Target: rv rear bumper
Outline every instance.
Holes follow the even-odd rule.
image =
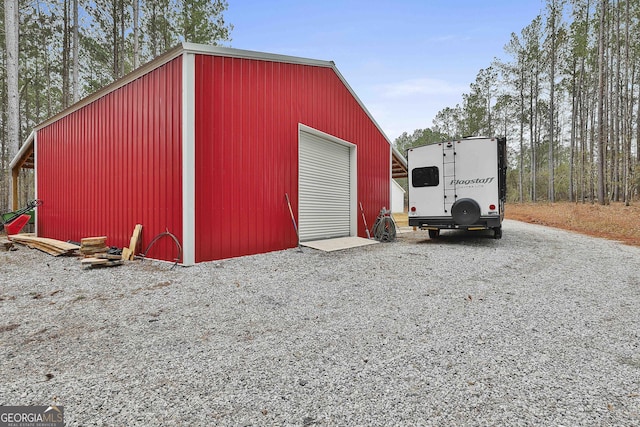
[[[481,216],[479,220],[475,223],[470,225],[464,225],[456,224],[452,217],[409,217],[408,222],[409,222],[409,226],[422,228],[441,229],[461,229],[465,230],[482,229],[490,229],[500,227],[502,220],[500,216]]]

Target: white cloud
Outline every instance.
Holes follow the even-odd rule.
[[[372,84],[361,87],[360,92],[361,98],[373,116],[390,139],[393,140],[404,132],[412,133],[415,129],[420,129],[432,126],[432,121],[438,112],[447,107],[454,107],[461,102],[462,94],[468,92],[468,86],[441,79],[424,77],[424,78],[405,79],[394,82]]]
[[[416,129],[421,129],[432,126],[432,120],[439,111],[447,107],[453,107],[461,101],[461,97],[458,93],[449,95],[429,96],[414,96],[401,99],[382,99],[373,97],[365,99],[364,101],[372,115],[382,128],[388,137],[393,140],[404,132],[412,133]]]

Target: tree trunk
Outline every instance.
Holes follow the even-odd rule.
[[[124,76],[126,72],[125,67],[125,54],[126,50],[125,45],[125,37],[126,39],[125,30],[125,11],[124,13],[125,8],[124,1],[120,0],[119,6],[120,10],[120,37],[119,41],[120,45],[120,55],[119,57],[120,65],[118,78]]]
[[[533,77],[530,83],[530,97],[529,101],[530,113],[530,123],[529,127],[530,141],[530,146],[531,150],[530,157],[531,168],[530,172],[531,176],[531,187],[530,189],[531,199],[532,203],[537,201],[536,192],[536,157],[535,128],[535,124],[536,116],[535,118],[534,95],[534,88]]]
[[[139,56],[140,58],[139,51],[139,21],[138,23],[139,17],[139,0],[133,0],[133,68],[135,69],[139,67]]]
[[[600,24],[598,40],[598,167],[597,172],[598,202],[602,205],[606,205],[605,178],[605,167],[606,121],[604,108],[606,84],[605,73],[605,48],[604,43],[605,33],[604,29],[605,21],[605,17],[607,6],[607,0],[601,0],[600,17]]]
[[[624,64],[625,89],[624,102],[624,116],[623,121],[625,129],[623,142],[624,148],[624,154],[623,189],[623,198],[626,206],[630,206],[630,192],[631,162],[632,158],[631,153],[631,134],[632,124],[631,120],[633,104],[633,100],[630,97],[630,90],[633,86],[633,79],[630,75],[630,61],[629,57],[630,53],[629,48],[631,42],[629,33],[630,21],[630,12],[629,1],[627,1],[625,11],[625,41]]]
[[[636,128],[636,162],[640,163],[640,125],[637,125]],[[637,107],[636,108],[636,116],[637,114],[636,123],[640,124],[640,102],[639,102]],[[638,98],[640,98],[640,81],[638,84]]]
[[[119,77],[119,42],[118,19],[118,0],[112,0],[111,4],[112,8],[112,15],[113,23],[111,30],[112,31],[111,38],[111,42],[113,47],[112,56],[112,77],[114,81]]]
[[[548,161],[549,178],[548,181],[548,198],[551,203],[555,202],[555,180],[554,173],[555,169],[554,154],[555,128],[555,70],[557,58],[556,46],[557,32],[556,24],[558,11],[556,1],[552,0],[550,7],[551,7],[549,19],[551,27],[551,31],[550,66],[549,76],[550,92],[549,115],[549,138]]]
[[[616,63],[612,65],[611,70],[615,70],[612,74],[611,80],[612,89],[610,92],[612,98],[611,105],[612,131],[613,150],[612,151],[612,178],[613,201],[618,202],[620,201],[622,191],[621,184],[621,171],[622,149],[621,138],[622,134],[621,129],[621,110],[622,104],[621,99],[623,95],[621,84],[621,73],[620,26],[620,7],[615,7],[615,50],[611,53],[612,61]]]
[[[63,39],[62,62],[62,104],[63,108],[67,107],[71,98],[70,81],[70,59],[69,61],[70,53],[70,39],[69,35],[70,31],[69,24],[69,0],[64,0],[63,7]]]
[[[76,103],[79,99],[79,25],[78,0],[73,0],[73,103]]]
[[[576,127],[578,122],[577,115],[577,87],[576,82],[577,66],[575,57],[572,64],[571,98],[572,111],[571,114],[571,125],[569,167],[569,201],[574,202],[574,186],[575,176],[574,165],[575,161],[576,131]]]
[[[19,128],[20,124],[19,113],[19,24],[18,13],[19,9],[18,0],[4,0],[5,14],[5,31],[7,82],[7,147],[7,158],[9,161],[13,159],[19,150]],[[8,205],[12,210],[16,208],[17,196],[13,191],[13,186],[9,184],[8,201]],[[11,170],[7,166],[8,182],[11,182],[12,176]]]
[[[520,112],[519,116],[520,126],[520,131],[519,135],[520,141],[519,166],[519,201],[522,203],[524,200],[524,193],[523,189],[524,181],[524,128],[525,106],[525,97],[524,92],[525,78],[524,73],[525,75],[524,65],[521,65],[520,74]]]

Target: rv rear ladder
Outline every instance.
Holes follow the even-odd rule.
[[[451,142],[442,144],[443,148],[443,190],[444,212],[449,213],[451,207],[455,202],[457,198],[456,179],[456,153],[454,144]]]

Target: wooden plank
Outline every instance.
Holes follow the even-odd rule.
[[[97,247],[92,247],[86,248],[88,247],[82,247],[80,248],[80,252],[84,255],[90,255],[98,253],[103,253],[107,252],[109,248],[106,246],[101,246]]]
[[[110,249],[106,246],[93,246],[91,247],[81,247],[80,249],[80,253],[85,254],[90,254],[106,252]]]
[[[81,264],[87,264],[91,265],[104,264],[108,263],[109,259],[103,259],[92,257],[88,258],[85,258],[81,260]]]
[[[110,259],[94,258],[86,258],[80,261],[83,266],[98,267],[107,267],[121,265],[125,262],[121,259],[115,260]]]
[[[19,196],[18,187],[18,182],[20,167],[17,167],[12,170],[12,211],[15,211],[14,212],[18,210],[18,194]]]
[[[108,246],[104,243],[100,243],[96,244],[81,244],[81,249],[88,249],[103,248]]]
[[[109,249],[106,245],[100,245],[98,246],[81,246],[80,251],[80,252],[84,253],[88,253],[105,252]]]
[[[106,244],[107,236],[101,236],[99,237],[92,237],[82,238],[80,243],[82,247],[87,246],[105,246]]]
[[[31,242],[32,243],[26,242],[16,242],[22,244],[30,248],[31,249],[36,249],[44,252],[49,254],[53,256],[59,256],[64,254],[66,252],[62,252],[54,248],[49,247],[49,246]]]
[[[117,260],[121,260],[122,258],[122,256],[121,255],[117,255],[105,253],[100,253],[102,254],[96,254],[92,257],[100,259]]]
[[[122,250],[121,260],[130,260],[131,258],[131,252],[129,248],[125,247]]]
[[[53,255],[57,256],[66,253],[58,248],[43,243],[28,241],[14,240],[14,242],[24,245],[32,249],[38,249]]]
[[[106,242],[107,238],[107,236],[98,236],[94,237],[86,237],[81,239],[81,243],[91,244],[92,243],[102,243]]]
[[[36,243],[56,248],[66,252],[73,251],[80,249],[80,246],[66,242],[54,239],[47,238],[43,238],[32,236],[17,234],[19,235],[12,235],[7,237],[12,241],[19,242]]]
[[[42,251],[54,256],[69,254],[80,248],[79,246],[54,239],[44,238],[39,238],[31,235],[19,234],[8,236],[11,241],[25,245],[31,248],[34,248]]]
[[[136,253],[136,250],[138,245],[142,230],[142,226],[141,224],[137,224],[134,229],[130,242],[129,249],[131,253],[129,257],[129,260],[133,260]]]

